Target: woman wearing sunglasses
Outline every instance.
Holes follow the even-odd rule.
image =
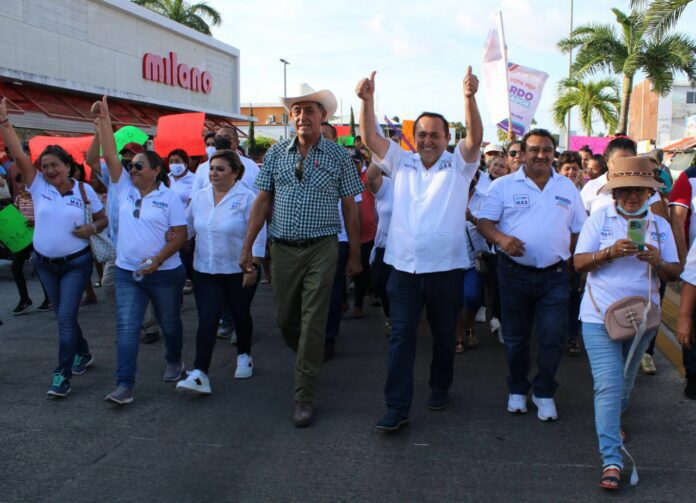
[[[117,388],[104,399],[120,405],[132,402],[139,345],[139,335],[148,302],[152,301],[166,344],[166,365],[162,380],[169,382],[177,381],[185,368],[182,359],[182,324],[180,316],[181,294],[185,279],[184,268],[177,252],[186,241],[187,235],[184,207],[178,195],[164,184],[165,175],[162,160],[156,153],[147,150],[134,156],[131,168],[125,170],[118,158],[106,97],[93,105],[102,148],[119,206],[119,219],[115,281],[117,325]],[[171,240],[166,239],[168,230],[172,236]]]
[[[49,145],[39,156],[40,173],[24,152],[7,114],[7,101],[4,97],[0,103],[0,132],[3,140],[19,169],[23,180],[34,201],[34,251],[32,262],[53,306],[58,319],[59,341],[58,367],[54,371],[52,383],[46,395],[64,398],[71,390],[70,380],[73,375],[83,375],[93,359],[77,319],[82,294],[89,283],[93,264],[88,238],[107,227],[107,219],[100,200],[92,188],[83,184],[84,192],[93,213],[93,223],[86,224],[83,198],[79,183],[71,177],[70,169],[73,159],[64,149],[56,145]]]
[[[670,225],[665,219],[652,213],[649,203],[651,197],[662,184],[654,180],[652,161],[641,157],[623,157],[615,160],[609,167],[609,181],[600,191],[612,194],[614,204],[604,206],[590,215],[579,236],[573,260],[576,272],[589,273],[580,311],[585,348],[590,361],[594,384],[595,425],[603,467],[599,485],[604,489],[615,490],[619,487],[623,461],[621,451],[625,451],[621,424],[622,414],[626,409],[642,354],[656,334],[656,328],[627,340],[611,339],[604,321],[623,320],[621,312],[608,309],[613,303],[630,296],[646,297],[649,290],[652,304],[659,309],[660,303],[658,278],[667,281],[677,280],[680,269],[675,242]]]
[[[186,211],[190,232],[195,235],[194,270],[193,283],[199,322],[196,341],[196,357],[193,371],[189,372],[188,377],[177,384],[176,390],[201,394],[211,394],[211,389],[208,375],[218,328],[218,321],[223,307],[227,307],[231,312],[237,335],[237,364],[235,375],[237,379],[250,378],[253,372],[253,363],[250,355],[253,326],[251,312],[251,304],[260,278],[259,269],[265,253],[265,231],[261,231],[255,241],[252,249],[254,268],[249,272],[242,272],[239,263],[255,193],[241,182],[245,169],[238,155],[231,150],[220,150],[211,155],[209,167],[211,184],[192,195],[191,202]]]

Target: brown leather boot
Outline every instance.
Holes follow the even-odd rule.
[[[308,401],[295,401],[295,408],[293,420],[295,427],[302,428],[306,427],[312,424],[314,418],[314,414],[312,406],[312,402]]]

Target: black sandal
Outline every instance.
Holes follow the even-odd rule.
[[[599,487],[606,490],[618,490],[620,486],[620,479],[621,469],[616,465],[609,465],[602,470],[602,476],[599,482]],[[619,476],[611,475],[604,475],[608,472],[616,472]]]

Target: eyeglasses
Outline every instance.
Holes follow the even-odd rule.
[[[142,199],[139,199],[135,201],[135,205],[136,209],[133,212],[133,214],[134,218],[139,219],[140,215],[141,208],[142,204]]]
[[[304,168],[304,158],[300,158],[297,163],[295,169],[295,175],[298,181],[302,183]]]
[[[509,152],[508,150],[508,155],[513,158],[517,156],[519,153],[519,151],[517,150],[510,150]]]

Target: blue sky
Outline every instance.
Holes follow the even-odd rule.
[[[212,30],[215,37],[241,50],[241,103],[274,102],[283,92],[283,67],[278,58],[288,59],[288,95],[298,83],[306,82],[316,89],[329,88],[342,103],[346,121],[352,104],[357,116],[359,103],[354,90],[359,79],[376,69],[378,114],[412,119],[425,110],[443,113],[450,121],[464,120],[461,82],[468,64],[480,75],[483,46],[495,10],[503,11],[509,61],[545,71],[550,75],[536,117],[540,126],[556,130],[550,119],[550,111],[555,95],[557,82],[567,76],[568,58],[556,48],[557,41],[568,35],[570,0],[528,0],[458,1],[446,0],[414,1],[356,0],[345,2],[306,0],[256,0],[252,2],[208,1],[222,13],[223,25]],[[574,26],[589,23],[613,23],[612,6],[628,11],[629,1],[574,0]],[[696,19],[696,1],[684,13],[678,29],[696,39],[696,27],[685,20]],[[483,92],[479,92],[478,97],[485,129],[484,139],[495,139],[495,131],[488,116]]]

